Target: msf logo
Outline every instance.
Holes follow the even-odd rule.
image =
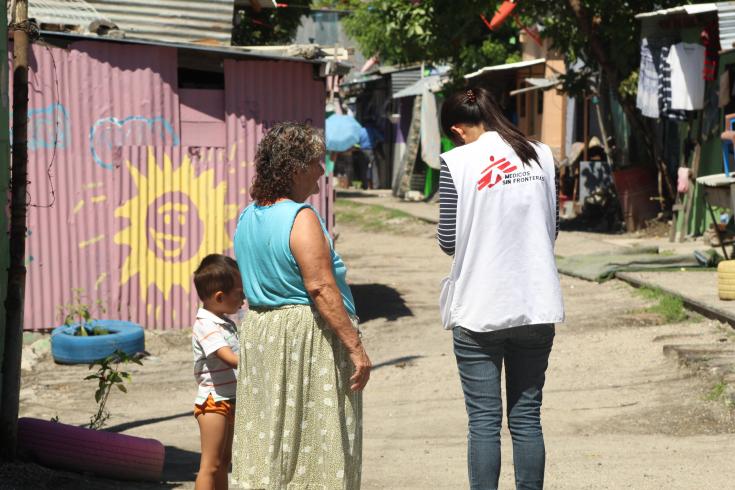
[[[482,171],[482,176],[478,182],[477,189],[479,192],[485,188],[490,189],[499,183],[503,180],[504,175],[509,174],[518,169],[517,167],[510,162],[503,158],[496,161],[494,157],[490,156],[491,164]]]

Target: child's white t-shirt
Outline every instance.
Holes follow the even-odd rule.
[[[234,400],[236,395],[236,370],[231,367],[217,357],[215,352],[222,347],[230,347],[235,354],[239,353],[239,344],[236,325],[231,320],[223,318],[201,307],[197,313],[196,320],[193,327],[192,344],[194,359],[194,374],[198,384],[198,391],[195,404],[202,405],[211,393],[214,401]]]

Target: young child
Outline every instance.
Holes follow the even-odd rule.
[[[228,474],[231,457],[234,423],[236,384],[236,374],[239,347],[236,326],[226,315],[235,313],[242,307],[244,298],[242,282],[237,264],[232,258],[217,254],[213,254],[205,257],[195,272],[193,281],[203,306],[198,310],[193,328],[192,344],[194,356],[194,373],[198,383],[198,391],[195,403],[194,414],[200,428],[201,450],[200,468],[196,479],[195,490],[220,490],[228,488]]]

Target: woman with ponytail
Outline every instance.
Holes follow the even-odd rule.
[[[479,87],[452,94],[443,104],[441,115],[442,130],[458,147],[443,154],[440,175],[440,220],[438,232],[439,247],[454,258],[450,274],[442,283],[440,306],[444,328],[453,330],[454,349],[468,414],[468,467],[471,490],[497,489],[500,470],[500,433],[503,407],[500,382],[503,365],[506,371],[506,413],[513,444],[516,489],[542,489],[544,480],[545,448],[540,419],[543,386],[555,331],[554,324],[564,320],[563,300],[554,255],[558,213],[554,158],[548,146],[528,139],[505,118],[489,92]]]

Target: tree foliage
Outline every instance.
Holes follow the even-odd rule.
[[[377,54],[383,64],[407,64],[425,61],[437,64],[448,63],[455,67],[454,74],[462,74],[482,66],[512,62],[521,59],[516,29],[509,23],[491,34],[479,15],[491,18],[499,2],[439,0],[430,1],[376,0],[365,2],[358,0],[329,2],[331,6],[351,9],[352,13],[344,20],[347,33],[356,40],[365,55]]]
[[[551,39],[555,48],[564,54],[571,63],[580,60],[587,66],[586,76],[602,69],[618,83],[628,79],[637,67],[640,36],[640,22],[634,18],[638,13],[690,3],[702,3],[683,0],[519,0],[513,15],[509,17],[501,28],[493,32],[487,28],[480,16],[490,20],[503,1],[456,0],[322,0],[319,5],[353,10],[345,20],[347,31],[358,43],[365,54],[379,54],[383,64],[422,62],[452,64],[458,76],[485,66],[519,60],[517,36],[520,25],[532,26],[538,24],[544,37]]]
[[[249,6],[235,12],[234,26],[231,44],[243,46],[270,45],[282,45],[289,44],[293,38],[300,24],[301,16],[310,13],[311,0],[290,0],[287,6],[271,9],[261,9],[257,11]]]

